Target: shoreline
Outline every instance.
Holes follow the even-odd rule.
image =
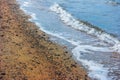
[[[78,64],[73,59],[71,55],[61,46],[49,40],[49,36],[38,28],[35,24],[35,23],[28,21],[28,20],[30,17],[22,11],[16,1],[17,0],[0,0],[0,50],[0,80],[90,80],[90,79],[87,75],[86,71]]]

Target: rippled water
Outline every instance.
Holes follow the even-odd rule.
[[[30,21],[35,22],[40,28],[42,30],[48,34],[52,35],[51,40],[55,41],[61,44],[65,45],[70,49],[73,54],[73,57],[85,67],[88,72],[88,75],[94,80],[119,80],[120,78],[120,56],[118,53],[114,54],[113,53],[120,49],[119,41],[120,37],[120,31],[119,33],[120,27],[120,15],[119,17],[120,11],[120,7],[119,0],[114,1],[114,0],[86,0],[17,0],[21,5],[21,9],[22,9],[28,14],[32,16],[32,20],[31,18]],[[84,21],[86,21],[92,25],[91,27]],[[116,37],[113,36],[108,33],[113,33]],[[85,22],[84,24],[78,21],[82,21]],[[55,4],[59,5],[56,8]],[[86,30],[86,31],[83,30],[87,29]]]

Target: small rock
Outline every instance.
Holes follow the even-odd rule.
[[[59,76],[62,74],[60,71],[56,71],[55,74]]]
[[[74,64],[71,64],[71,67],[76,67],[74,68],[78,67]]]
[[[16,36],[18,36],[17,33]]]
[[[3,76],[0,76],[0,80],[4,79],[3,78]]]
[[[4,37],[4,35],[0,35],[2,37]]]
[[[1,19],[3,17],[1,16],[0,16]]]
[[[2,72],[1,75],[6,75],[6,73]]]

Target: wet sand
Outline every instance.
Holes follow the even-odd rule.
[[[15,0],[0,0],[0,80],[89,80],[89,79],[85,70],[73,60],[71,55],[62,47],[57,44],[50,41],[48,35],[41,31],[39,29],[34,23],[28,21],[28,18],[29,20],[30,16],[24,14],[24,12],[19,9],[19,5],[17,4]]]

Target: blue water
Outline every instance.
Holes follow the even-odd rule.
[[[120,35],[120,5],[117,5],[115,6],[109,3],[106,2],[109,0],[91,0],[93,1],[87,0],[78,0],[80,1],[76,0],[70,0],[70,1],[68,0],[67,2],[62,4],[64,8],[77,18],[82,20],[87,21],[93,24],[94,25],[95,25],[108,32],[116,35],[119,37]],[[117,1],[120,2],[120,0]]]
[[[37,0],[38,3],[35,3],[36,6],[40,6],[41,5],[43,7],[49,7],[55,3],[55,2],[59,4],[66,10],[70,13],[76,18],[82,20],[87,21],[92,24],[97,26],[104,30],[117,36],[120,38],[120,31],[119,33],[120,27],[120,15],[119,17],[120,11],[120,4],[116,5],[114,5],[111,3],[108,2],[113,0],[98,0],[100,1],[94,0],[91,1],[87,0],[66,0],[68,1],[60,0]],[[120,3],[120,0],[117,0],[115,1]],[[30,1],[33,2],[35,1]]]
[[[116,2],[115,2],[111,0],[86,0],[17,0],[21,6],[21,10],[22,8],[25,12],[26,13],[32,16],[32,20],[31,18],[30,21],[35,22],[40,28],[42,30],[48,34],[51,35],[51,40],[52,40],[60,44],[67,46],[71,51],[73,55],[73,56],[77,62],[82,64],[86,69],[88,71],[88,75],[93,79],[91,80],[119,80],[120,78],[120,69],[120,65],[119,60],[120,62],[120,57],[114,59],[113,57],[112,59],[113,53],[114,52],[115,52],[114,48],[112,51],[111,45],[106,43],[98,38],[94,36],[89,35],[86,33],[75,29],[65,24],[61,19],[58,14],[50,10],[50,7],[54,5],[55,3],[60,5],[66,12],[72,15],[75,19],[89,22],[89,23],[94,25],[104,30],[105,30],[106,33],[111,33],[115,35],[116,36],[115,38],[119,40],[120,38],[120,31],[119,33],[120,27],[120,15],[119,17],[120,11],[120,3],[119,5],[120,0],[116,0]],[[118,56],[120,56],[119,53]]]

